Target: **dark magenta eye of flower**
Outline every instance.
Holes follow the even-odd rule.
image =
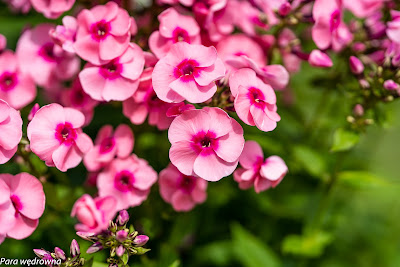
[[[238,52],[237,52],[233,55],[238,56],[249,56],[245,53],[240,51]]]
[[[39,51],[39,55],[44,59],[49,62],[58,62],[60,61],[60,57],[55,54],[54,51],[54,43],[47,43],[43,45]]]
[[[100,73],[104,78],[109,79],[114,79],[120,77],[120,75],[122,71],[122,65],[117,61],[114,60],[104,65],[100,68]]]
[[[191,193],[196,185],[196,178],[192,176],[183,176],[181,180],[179,182],[179,186],[183,191],[187,193]]]
[[[174,74],[176,78],[185,77],[189,78],[190,77],[194,74],[195,74],[196,68],[198,66],[198,62],[197,62],[194,60],[188,59],[190,60],[186,59],[179,63],[174,72]]]
[[[259,89],[252,87],[248,89],[250,90],[249,91],[248,96],[250,100],[251,104],[253,104],[260,108],[264,108],[265,106],[265,97],[263,93]]]
[[[338,10],[336,10],[332,13],[330,23],[330,28],[331,32],[335,30],[339,27],[341,16],[340,11]]]
[[[57,140],[61,143],[63,143],[67,145],[71,145],[76,139],[77,137],[77,133],[75,129],[73,127],[71,123],[67,122],[65,124],[61,124],[57,125],[56,131],[55,135]]]
[[[173,32],[173,37],[174,43],[180,42],[183,41],[189,43],[190,43],[189,35],[187,31],[181,28],[177,27]]]
[[[122,171],[121,171],[115,175],[114,185],[116,189],[122,192],[125,192],[133,190],[134,188],[133,183],[134,185],[135,180],[134,176],[130,171],[124,170]]]
[[[105,153],[109,152],[114,148],[115,144],[115,139],[112,137],[108,137],[103,140],[100,145],[100,153]]]
[[[2,91],[9,91],[13,89],[17,84],[18,80],[16,73],[12,73],[6,72],[0,76],[0,87]]]
[[[201,145],[203,148],[210,147],[211,145],[211,140],[210,138],[206,136],[205,138],[200,141]]]
[[[219,142],[216,138],[216,134],[214,132],[210,131],[206,133],[202,131],[198,133],[192,137],[192,147],[197,153],[201,153],[203,155],[207,155],[213,151],[214,150],[218,149]]]
[[[23,206],[21,202],[19,197],[15,195],[11,195],[10,199],[17,213],[18,212],[21,210],[22,210]]]
[[[110,23],[107,22],[103,20],[92,25],[91,30],[92,37],[98,41],[106,38],[111,30]]]

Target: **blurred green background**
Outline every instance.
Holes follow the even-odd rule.
[[[147,255],[131,259],[132,266],[241,266],[249,267],[273,266],[400,266],[400,200],[399,196],[400,144],[400,104],[395,102],[379,107],[382,112],[381,124],[369,126],[365,134],[361,134],[359,143],[348,152],[345,148],[356,142],[359,136],[338,133],[334,142],[335,130],[347,128],[346,116],[351,115],[352,103],[348,94],[341,88],[354,81],[348,81],[344,84],[335,75],[343,67],[337,58],[333,70],[316,70],[304,64],[300,72],[292,77],[290,87],[287,92],[279,93],[278,111],[282,118],[275,131],[268,133],[261,132],[254,127],[245,126],[245,139],[258,141],[262,146],[266,156],[277,154],[285,160],[289,168],[289,173],[277,188],[258,194],[251,190],[241,191],[231,177],[227,177],[216,183],[209,184],[207,201],[188,213],[177,213],[160,198],[157,185],[153,187],[149,198],[142,206],[130,209],[131,221],[140,232],[151,236],[147,247],[152,249]],[[78,240],[84,251],[90,244],[76,236],[73,227],[76,221],[69,216],[73,203],[85,192],[94,194],[96,189],[83,187],[86,177],[86,171],[82,165],[63,174],[52,168],[43,170],[52,174],[45,186],[47,201],[46,210],[35,233],[25,241],[7,240],[0,246],[0,257],[13,258],[34,258],[33,248],[42,248],[51,250],[56,246],[68,251],[70,242],[74,238]],[[132,126],[136,140],[134,153],[147,160],[158,172],[167,166],[169,145],[166,132],[160,132],[146,124],[139,126]],[[8,38],[8,48],[14,49],[22,28],[33,25],[46,21],[40,14],[31,13],[25,16],[12,15],[4,5],[0,3],[0,32]],[[130,123],[123,115],[120,102],[97,106],[94,120],[85,130],[93,139],[100,127],[106,124]],[[0,167],[0,172],[18,173],[25,170],[23,166],[11,163]],[[99,263],[107,257],[105,252],[96,254],[95,259]],[[26,117],[30,106],[21,112]],[[40,97],[39,102],[45,104]]]

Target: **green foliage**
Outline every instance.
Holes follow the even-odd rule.
[[[284,240],[282,244],[282,249],[283,253],[293,254],[295,255],[312,258],[320,257],[324,251],[325,247],[330,244],[333,240],[332,234],[326,232],[320,231],[316,231],[318,232],[313,232],[302,235],[293,235],[287,236]]]
[[[335,131],[333,139],[333,144],[331,150],[332,152],[345,151],[350,149],[354,147],[359,141],[360,137],[357,133],[340,128]]]

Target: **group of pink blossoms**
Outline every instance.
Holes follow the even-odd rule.
[[[42,24],[24,30],[18,42],[16,52],[6,50],[6,39],[0,35],[0,165],[9,161],[17,151],[22,135],[22,120],[18,111],[34,101],[37,93],[36,85],[41,87],[47,100],[53,103],[40,108],[36,103],[28,117],[27,137],[30,143],[28,148],[48,165],[64,172],[83,162],[90,173],[90,182],[98,187],[98,197],[84,195],[75,204],[71,213],[80,223],[76,225],[77,231],[95,233],[106,228],[118,210],[140,205],[147,197],[152,186],[158,181],[162,198],[178,211],[190,211],[195,205],[205,201],[208,181],[217,181],[232,174],[242,190],[253,187],[257,193],[278,185],[289,169],[279,156],[265,158],[261,147],[254,141],[245,142],[242,126],[220,107],[198,107],[210,104],[213,97],[229,86],[230,94],[228,99],[233,105],[229,111],[234,109],[242,122],[266,132],[274,130],[281,119],[277,112],[275,90],[282,90],[287,86],[290,72],[297,72],[303,59],[316,67],[329,67],[333,64],[326,50],[340,51],[354,39],[352,33],[343,20],[343,13],[346,8],[361,18],[367,18],[384,6],[384,0],[316,0],[312,9],[313,25],[312,36],[317,48],[308,54],[301,51],[294,43],[296,36],[289,28],[283,29],[276,41],[272,35],[258,35],[257,30],[268,30],[292,10],[310,11],[311,7],[300,0],[258,1],[223,0],[209,1],[185,0],[158,0],[159,5],[172,5],[158,15],[159,29],[152,32],[147,41],[150,51],[143,51],[141,47],[133,42],[140,28],[146,26],[146,17],[139,18],[137,22],[115,2],[80,10],[76,17],[66,16],[62,19],[63,25]],[[7,174],[0,174],[0,243],[7,237],[18,239],[26,238],[33,232],[44,209],[45,196],[39,180],[29,174],[21,173],[14,177]],[[146,161],[133,154],[134,136],[129,125],[120,125],[114,130],[109,124],[101,128],[94,143],[81,129],[91,123],[95,106],[108,101],[122,101],[123,113],[134,124],[142,124],[148,116],[148,123],[162,130],[168,129],[168,138],[171,144],[169,154],[171,163],[158,175]],[[75,1],[43,0],[6,0],[12,9],[27,12],[31,7],[51,19],[58,18],[62,13],[71,9]],[[391,11],[392,20],[385,29],[390,40],[393,62],[400,62],[400,16],[398,11]],[[284,65],[268,65],[266,51],[275,45],[280,51]],[[349,60],[353,72],[362,73],[362,62],[354,56]],[[389,88],[399,88],[393,81],[388,83]],[[64,81],[71,81],[69,89],[64,87]],[[87,62],[80,71],[81,59]],[[242,33],[233,33],[236,26]],[[29,193],[24,185],[30,185]]]

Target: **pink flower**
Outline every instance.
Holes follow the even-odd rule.
[[[170,51],[164,58],[160,59],[154,68],[152,79],[154,90],[159,98],[165,102],[181,102],[185,100],[194,103],[200,103],[209,99],[213,96],[217,89],[215,81],[224,77],[225,73],[225,67],[221,59],[218,58],[216,49],[213,47],[207,47],[200,45],[191,45],[184,42],[180,42],[175,44],[171,47]]]
[[[116,129],[114,133],[111,125],[106,125],[102,127],[98,133],[94,146],[85,156],[84,161],[86,168],[90,171],[97,171],[112,161],[115,157],[122,158],[127,158],[131,153],[133,149],[134,143],[134,136],[132,131],[128,125],[120,124]]]
[[[264,160],[264,155],[262,149],[258,143],[254,141],[247,141],[244,146],[243,152],[240,158],[240,163],[243,168],[238,168],[234,173],[234,179],[238,182],[241,189],[248,189],[254,185],[255,192],[259,193],[268,189],[271,187],[276,187],[284,177],[288,171],[288,169],[284,161],[279,156],[271,156]]]
[[[240,119],[247,124],[252,126],[256,125],[259,130],[266,131],[271,131],[275,129],[278,121],[280,121],[280,117],[276,112],[277,108],[276,103],[276,96],[271,86],[264,83],[258,78],[256,77],[256,73],[250,69],[246,68],[236,71],[230,78],[229,83],[232,94],[235,98],[234,105],[236,111]]]
[[[6,0],[3,2],[7,3],[7,4],[12,11],[16,13],[21,13],[25,14],[29,12],[31,8],[31,1],[29,0]]]
[[[355,15],[360,18],[365,18],[369,16],[370,16],[377,11],[382,8],[383,5],[385,0],[343,0],[343,2],[344,6],[348,9]]]
[[[145,160],[138,158],[135,154],[125,159],[115,159],[106,169],[98,175],[97,185],[100,196],[114,196],[117,200],[116,210],[119,210],[140,205],[143,201],[147,199],[151,187],[157,180],[157,174]]]
[[[184,104],[186,103],[182,102],[175,105],[174,105],[168,109],[166,113],[167,117],[173,118],[178,116],[182,114],[187,110],[191,110],[196,109],[193,105],[189,104]]]
[[[147,68],[143,73],[140,79],[140,83],[138,89],[132,97],[123,102],[123,114],[134,124],[138,125],[143,124],[147,116],[149,117],[148,120],[149,125],[157,126],[158,130],[164,130],[168,128],[171,123],[173,119],[166,116],[166,114],[169,108],[175,105],[175,104],[165,102],[160,100],[153,89],[151,79],[153,68]]]
[[[71,107],[80,111],[85,115],[85,121],[84,126],[88,125],[91,121],[93,117],[94,109],[98,104],[98,102],[92,99],[89,95],[85,93],[82,87],[78,78],[77,78],[72,82],[72,87],[62,91],[61,96],[61,103],[66,107]]]
[[[392,41],[397,43],[400,44],[400,11],[392,10],[391,11],[392,21],[388,22],[386,31],[387,35]]]
[[[250,2],[246,1],[234,1],[230,0],[237,10],[240,10],[240,12],[235,13],[236,15],[234,19],[236,25],[245,33],[250,36],[256,36],[257,34],[256,29],[262,29],[267,30],[268,28],[267,24],[261,20],[263,14],[260,10],[254,7]]]
[[[17,46],[16,53],[21,71],[30,75],[37,85],[47,88],[52,88],[60,81],[68,80],[74,76],[79,71],[80,63],[79,59],[75,56],[62,50],[59,46],[55,45],[49,35],[49,30],[54,29],[54,25],[48,24],[40,24],[34,28],[26,30],[19,39]]]
[[[68,16],[66,16],[62,18],[63,25],[57,25],[56,28],[50,30],[49,34],[55,43],[60,46],[66,51],[71,53],[75,53],[74,46],[73,48],[73,44],[75,41],[76,34],[77,28],[78,26],[77,21],[74,17]]]
[[[278,46],[279,44],[280,51],[282,58],[283,64],[287,70],[291,73],[295,73],[299,71],[301,66],[301,59],[293,53],[292,54],[292,50],[297,49],[301,49],[299,45],[293,45],[294,41],[297,37],[293,32],[293,31],[288,28],[284,28],[278,38]]]
[[[361,74],[364,70],[364,66],[362,62],[356,57],[354,56],[350,56],[349,60],[350,70],[355,74]]]
[[[0,54],[0,99],[4,100],[12,107],[16,109],[20,109],[24,107],[30,103],[35,99],[36,95],[36,87],[31,77],[23,73],[19,69],[18,62],[16,57],[12,51],[8,50]]]
[[[226,112],[219,108],[210,108],[206,107],[201,110],[190,110],[186,111],[181,115],[175,118],[170,127],[168,133],[168,138],[172,145],[169,152],[169,156],[171,161],[178,169],[183,174],[189,176],[197,176],[209,181],[217,181],[231,174],[235,169],[238,163],[238,159],[242,151],[244,143],[243,133],[243,129],[234,119],[230,118]]]
[[[27,134],[30,141],[30,147],[33,153],[39,156],[39,158],[45,162],[47,166],[54,166],[64,172],[68,169],[76,167],[81,161],[84,155],[92,148],[93,144],[89,136],[83,133],[81,128],[84,123],[85,119],[84,115],[78,110],[71,108],[65,108],[58,104],[53,103],[43,107],[37,112],[28,126],[27,130]]]
[[[64,1],[56,0],[30,0],[31,3],[35,10],[41,13],[47,18],[51,19],[55,19],[59,17],[62,13],[71,9],[75,2],[75,0],[62,0]]]
[[[12,238],[20,240],[28,237],[34,232],[45,209],[45,196],[42,184],[33,176],[27,173],[21,173],[14,176],[10,174],[0,174],[0,236]]]
[[[353,39],[353,37],[348,28],[342,19],[342,5],[340,0],[316,0],[313,9],[313,18],[315,19],[315,23],[312,29],[312,37],[315,43],[319,49],[324,50],[332,46],[334,51],[339,51]]]
[[[317,49],[315,49],[310,53],[308,61],[310,65],[316,67],[327,68],[332,67],[333,63],[329,56],[325,53]]]
[[[188,7],[192,6],[195,1],[196,0],[157,0],[157,4],[162,5],[162,4],[175,5],[180,3],[181,4]]]
[[[164,57],[169,51],[172,45],[172,44],[183,41],[192,44],[201,44],[200,33],[200,29],[197,23],[193,17],[179,14],[174,8],[169,8],[164,11],[157,17],[160,22],[159,31],[155,31],[150,35],[149,40],[149,46],[152,52],[159,58]]]
[[[207,182],[203,179],[197,177],[184,175],[174,166],[171,163],[167,168],[161,171],[159,181],[160,193],[162,197],[167,203],[171,203],[175,211],[190,211],[197,204],[203,203],[206,199],[207,195],[206,192],[207,186]]]
[[[122,55],[106,63],[99,65],[88,63],[79,75],[80,81],[84,91],[94,99],[100,101],[112,101],[110,100],[122,101],[127,99],[132,96],[138,87],[140,74],[143,72],[144,62],[144,58],[142,50],[138,45],[131,43]]]
[[[118,5],[114,2],[110,1],[105,5],[98,5],[89,10],[86,9],[80,12],[77,18],[78,24],[78,28],[74,47],[77,54],[82,58],[96,65],[101,65],[108,61],[120,56],[127,48],[129,44],[131,35],[130,31],[132,21],[127,11],[118,7]]]
[[[20,141],[22,137],[22,120],[19,112],[12,108],[4,101],[0,99],[0,164],[4,164],[12,158],[16,152]]]
[[[96,234],[108,228],[109,222],[113,219],[117,212],[116,207],[117,202],[115,198],[111,196],[103,197],[98,197],[94,199],[89,195],[85,194],[80,198],[76,201],[72,209],[71,217],[76,217],[80,223],[75,225],[75,229],[80,232]]]

